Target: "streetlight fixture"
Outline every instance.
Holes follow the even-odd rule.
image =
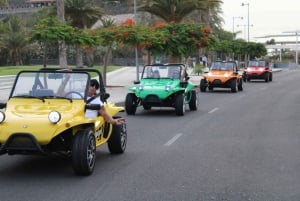
[[[249,43],[250,34],[249,29],[250,25],[249,12],[249,3],[242,3],[242,6],[247,6],[248,10],[247,9],[247,14],[248,18],[247,16],[248,24],[248,41]]]
[[[243,17],[239,17],[241,16],[237,17],[233,16],[233,32],[232,30],[233,34],[233,40],[235,38],[234,33],[234,28],[235,24],[234,23],[235,19],[243,19]]]

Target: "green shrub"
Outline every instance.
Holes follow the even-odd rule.
[[[197,63],[193,70],[193,74],[194,73],[198,75],[202,74],[204,70],[204,66],[202,64],[198,63]]]

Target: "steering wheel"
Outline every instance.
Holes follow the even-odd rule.
[[[65,96],[66,97],[75,98],[71,95],[73,94],[76,94],[77,95],[81,98],[83,99],[84,98],[82,94],[76,91],[70,91],[66,93]]]

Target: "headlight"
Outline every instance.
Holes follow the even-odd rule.
[[[139,85],[138,86],[138,90],[142,90],[144,87],[145,86],[141,84]]]
[[[51,111],[48,116],[49,121],[54,124],[58,123],[59,122],[61,118],[61,114],[57,111]]]
[[[229,74],[227,73],[224,74],[225,77],[229,77]]]
[[[5,113],[2,111],[0,111],[0,123],[2,123],[5,119]]]
[[[259,72],[260,70],[261,72],[265,70],[265,68],[259,68]]]
[[[170,91],[171,87],[171,85],[167,84],[165,87],[166,92],[167,91]]]

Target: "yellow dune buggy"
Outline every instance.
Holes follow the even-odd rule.
[[[109,114],[115,118],[120,118],[117,113],[125,111],[123,107],[119,107],[114,104],[107,101],[109,95],[105,90],[102,80],[101,73],[95,69],[72,69],[72,70],[53,68],[43,68],[36,71],[20,71],[17,75],[7,102],[0,104],[0,154],[10,154],[8,155],[21,154],[32,155],[36,154],[47,155],[57,153],[62,153],[71,158],[73,168],[75,173],[79,175],[90,175],[94,169],[96,157],[96,148],[107,143],[109,151],[113,154],[120,154],[125,151],[127,140],[127,135],[126,124],[118,125],[113,125],[105,122],[104,117],[88,118],[84,116],[87,109],[94,110],[99,110],[100,104],[91,104],[87,97],[89,82],[92,76],[97,78],[100,84],[100,93],[91,98],[99,98],[104,102],[105,108]],[[57,93],[63,84],[65,94],[61,95]],[[69,76],[68,83],[64,82],[65,76]]]

